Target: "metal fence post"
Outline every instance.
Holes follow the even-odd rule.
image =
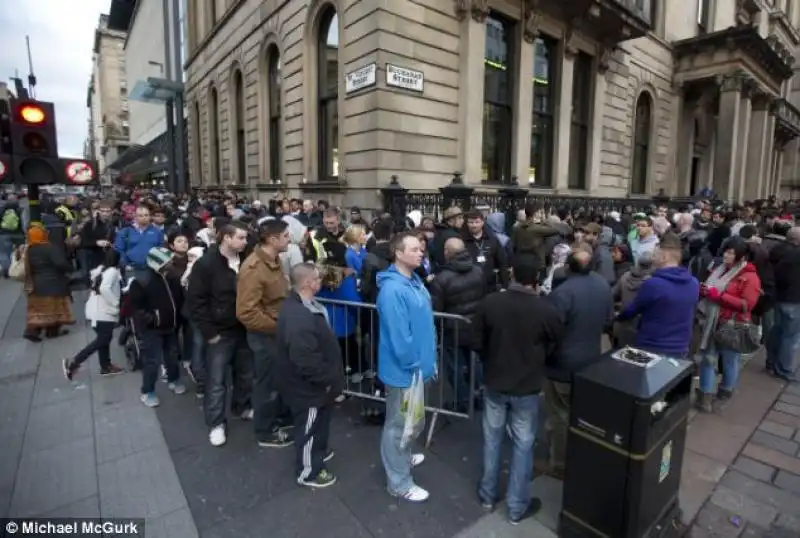
[[[528,193],[528,189],[519,186],[517,176],[512,176],[511,185],[500,190],[501,197],[500,201],[505,217],[505,221],[506,233],[510,235],[513,228],[518,210],[523,209],[525,204]]]
[[[439,189],[442,196],[442,211],[453,206],[458,206],[464,211],[471,209],[471,197],[475,189],[464,184],[461,172],[455,171],[451,183],[446,186]]]
[[[383,210],[388,213],[393,217],[396,224],[405,227],[405,221],[407,205],[407,200],[406,195],[408,190],[402,187],[399,183],[397,175],[392,175],[389,184],[381,190],[383,202]]]

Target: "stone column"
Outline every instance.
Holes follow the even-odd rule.
[[[764,162],[763,167],[759,176],[759,198],[765,198],[768,194],[771,184],[774,158],[775,128],[776,119],[771,109],[769,109],[767,117],[766,137],[764,153]]]
[[[783,166],[784,156],[784,152],[783,147],[776,147],[775,166],[770,191],[766,194],[769,196],[777,196],[780,190],[781,171]]]
[[[744,197],[744,187],[746,176],[746,170],[748,159],[748,153],[750,129],[752,112],[752,102],[751,98],[755,89],[755,82],[750,79],[744,81],[740,102],[740,120],[738,136],[738,145],[737,160],[735,165],[736,175],[734,176],[734,191],[733,198],[737,201],[741,202]]]
[[[485,19],[488,12],[476,9],[464,14],[461,23],[461,51],[459,64],[460,74],[459,81],[460,87],[459,126],[460,140],[458,161],[467,183],[479,183],[481,178],[484,83],[484,64],[486,33]]]
[[[592,115],[590,127],[591,131],[589,138],[590,149],[589,174],[589,193],[592,194],[596,192],[600,185],[600,174],[602,165],[601,150],[603,135],[602,130],[607,87],[606,68],[601,65],[599,68],[600,72],[595,78]]]
[[[570,142],[574,65],[574,58],[577,52],[570,44],[569,40],[565,40],[561,48],[561,67],[559,71],[560,78],[559,83],[558,102],[555,121],[556,126],[555,141],[554,175],[555,180],[554,185],[557,191],[562,192],[568,190],[568,186],[570,158]]]
[[[752,113],[749,136],[750,144],[746,149],[747,155],[747,162],[745,174],[743,199],[754,200],[760,197],[764,180],[763,170],[769,158],[768,134],[770,121],[769,106],[769,101],[766,95],[758,95],[753,97],[752,104]]]
[[[529,176],[530,164],[530,150],[532,133],[533,91],[533,85],[534,43],[537,35],[526,30],[519,48],[519,63],[518,76],[514,98],[514,137],[512,153],[512,175],[517,176],[522,184],[527,185]]]
[[[741,96],[745,78],[740,72],[723,77],[720,87],[719,106],[715,145],[714,174],[714,190],[721,199],[728,201],[732,200],[734,195],[734,186],[739,176],[737,166],[739,162],[738,154],[740,150],[739,143],[739,135],[741,119]]]

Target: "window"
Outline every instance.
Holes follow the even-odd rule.
[[[218,97],[216,89],[212,88],[210,93],[209,117],[210,162],[210,177],[212,182],[218,184],[219,182],[219,154],[220,146],[218,122]]]
[[[634,122],[634,147],[631,190],[632,194],[647,194],[647,180],[649,155],[650,131],[652,108],[652,100],[649,93],[643,91],[636,102],[636,108]]]
[[[318,49],[318,180],[329,180],[338,178],[339,173],[338,136],[338,73],[339,69],[338,54],[339,41],[338,36],[338,16],[333,6],[327,6],[320,19]]]
[[[568,180],[568,188],[573,189],[587,189],[587,179],[589,138],[594,82],[593,57],[581,52],[576,55],[573,67],[573,85],[571,109],[571,123],[569,149],[570,154]]]
[[[697,15],[698,33],[702,34],[707,33],[710,29],[710,0],[697,0]]]
[[[237,182],[241,184],[246,183],[245,129],[244,96],[244,86],[242,72],[237,69],[234,74],[233,80],[234,86],[234,111],[236,154],[236,158]]]
[[[513,59],[514,39],[514,27],[513,23],[493,13],[486,19],[486,37],[484,67],[484,93],[482,159],[482,180],[491,183],[510,183],[512,174],[512,135],[513,112],[512,104],[513,94],[513,73],[515,66]]]
[[[197,185],[203,185],[202,176],[202,165],[203,161],[202,154],[201,128],[200,125],[201,119],[199,102],[195,102],[194,107],[194,122],[195,130],[194,135],[195,157],[195,168],[197,175]]]
[[[280,127],[282,114],[281,107],[281,65],[279,52],[277,46],[271,45],[267,51],[268,79],[268,107],[269,167],[270,179],[281,179],[281,131]]]
[[[557,75],[557,41],[548,37],[539,37],[534,44],[533,111],[528,183],[532,187],[552,187],[552,164],[554,148],[554,112],[556,91],[558,87]]]

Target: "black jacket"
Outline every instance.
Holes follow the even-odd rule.
[[[90,266],[93,268],[101,264],[104,258],[104,249],[97,246],[97,241],[106,240],[110,242],[113,248],[114,241],[117,230],[112,221],[105,222],[98,218],[91,218],[83,227],[80,233],[81,248],[88,250],[90,253]]]
[[[505,288],[508,286],[509,282],[508,262],[505,249],[500,244],[496,236],[485,227],[481,239],[477,240],[467,232],[464,232],[463,237],[467,250],[470,254],[473,261],[481,264],[486,282],[488,291],[495,291],[498,287]]]
[[[486,283],[483,269],[472,261],[471,255],[466,250],[458,253],[448,262],[440,266],[429,288],[434,311],[464,316],[470,320],[477,310],[479,304],[486,294]],[[462,322],[457,324],[455,320],[444,320],[444,331],[452,335],[458,327],[458,346],[470,346],[472,341],[470,325]],[[444,344],[451,346],[454,336],[446,335]]]
[[[434,267],[434,273],[440,264],[441,265],[445,263],[444,254],[444,245],[449,238],[462,238],[462,234],[461,230],[450,226],[442,225],[437,225],[434,238],[429,247],[429,255]]]
[[[306,305],[296,292],[291,292],[284,301],[279,312],[277,333],[279,382],[281,395],[292,409],[306,409],[310,407],[320,407],[328,404],[344,390],[343,364],[339,344],[323,312],[318,312]]]
[[[752,312],[754,314],[760,316],[772,309],[774,305],[775,295],[775,279],[773,266],[769,260],[769,252],[761,245],[754,242],[749,245],[751,253],[751,261],[755,267],[761,284],[762,295]]]
[[[236,314],[237,280],[237,273],[230,268],[227,259],[219,252],[219,248],[215,245],[210,247],[204,255],[194,263],[190,276],[187,297],[187,312],[190,318],[197,326],[206,341],[213,339],[217,336],[234,335],[244,332],[244,328],[238,320]]]
[[[770,252],[769,256],[773,266],[775,282],[775,295],[778,302],[783,303],[797,304],[800,303],[800,246],[791,245],[793,244],[786,242],[773,248]]]
[[[33,293],[38,296],[55,297],[61,297],[70,296],[70,280],[69,276],[72,271],[72,267],[63,249],[51,244],[45,245],[33,245],[27,248],[27,258],[28,268],[33,285]]]
[[[538,296],[530,290],[516,284],[511,284],[507,291],[490,294],[480,305],[473,319],[473,346],[480,356],[483,363],[483,376],[486,387],[492,391],[515,396],[524,396],[540,393],[545,377],[547,359],[554,353],[565,330],[555,307],[548,301]]]
[[[148,268],[145,276],[137,276],[131,284],[128,294],[130,307],[135,330],[140,334],[146,330],[165,332],[175,331],[180,325],[181,318],[180,314],[183,303],[183,291],[179,281],[169,274],[160,274]]]

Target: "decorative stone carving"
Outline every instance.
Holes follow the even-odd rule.
[[[620,48],[615,43],[608,41],[601,44],[599,48],[598,61],[598,71],[602,74],[606,72],[610,67],[610,63],[615,53]]]
[[[459,20],[463,20],[468,12],[471,8],[471,0],[454,0],[454,8],[456,15]]]
[[[579,50],[577,46],[576,39],[577,34],[576,25],[569,25],[565,33],[564,38],[564,52],[567,57],[573,57],[577,54]]]
[[[484,23],[486,20],[490,11],[489,4],[489,0],[472,0],[472,6],[471,13],[473,20],[480,23]]]
[[[741,92],[743,89],[747,79],[748,78],[744,72],[736,72],[719,77],[718,82],[720,88],[720,92],[731,92],[729,91]]]
[[[541,11],[539,9],[539,0],[525,0],[524,13],[524,23],[523,38],[528,43],[533,44],[539,36],[539,28],[541,23],[542,17]]]

